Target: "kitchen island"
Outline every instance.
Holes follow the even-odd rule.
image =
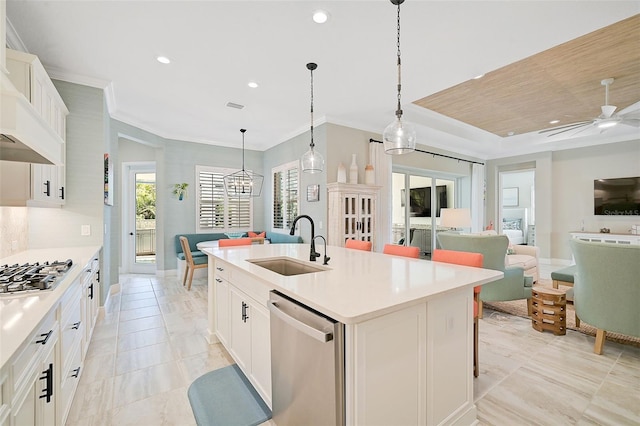
[[[268,300],[270,291],[275,290],[318,312],[344,324],[344,400],[346,424],[473,424],[477,418],[473,401],[472,328],[473,287],[499,279],[504,275],[500,272],[328,246],[327,250],[331,260],[328,266],[309,261],[309,244],[261,245],[203,250],[209,257],[209,340],[222,342],[267,404],[271,405],[271,373]],[[294,260],[297,264],[312,265],[321,271],[288,276],[261,267],[254,261],[273,258]],[[236,313],[242,316],[242,321],[236,319]]]

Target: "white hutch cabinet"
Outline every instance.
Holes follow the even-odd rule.
[[[371,241],[375,247],[375,225],[377,218],[377,204],[380,187],[357,184],[333,183],[327,185],[328,193],[328,245],[344,246],[346,239],[354,239],[364,241]]]

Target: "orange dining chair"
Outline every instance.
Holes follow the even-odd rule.
[[[372,242],[370,241],[364,241],[351,239],[347,239],[345,242],[345,247],[347,248],[360,250],[367,251],[371,251],[372,249]]]
[[[477,267],[481,268],[483,265],[483,255],[479,253],[454,251],[450,250],[437,249],[432,252],[432,261],[469,266]],[[479,295],[481,290],[481,286],[476,286],[474,289],[474,301],[473,310],[474,326],[473,330],[474,336],[474,377],[478,377],[479,373],[478,350],[478,331],[479,321],[478,317],[479,307]]]
[[[242,246],[247,245],[251,245],[252,243],[252,238],[246,237],[245,238],[229,239],[222,239],[218,240],[218,246],[221,247]]]
[[[412,246],[405,246],[394,244],[385,244],[383,249],[383,253],[386,254],[402,256],[414,258],[419,258],[420,252],[420,248]]]
[[[198,258],[198,262],[204,262],[202,263],[196,263],[192,255],[189,245],[188,239],[183,236],[179,237],[181,245],[185,258],[185,273],[183,279],[183,286],[186,284],[187,274],[189,278],[187,289],[190,291],[192,284],[193,275],[195,269],[206,268],[208,265],[208,256],[202,258]]]

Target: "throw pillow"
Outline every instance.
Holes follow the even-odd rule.
[[[266,231],[264,231],[258,234],[258,233],[253,232],[249,231],[248,233],[248,237],[253,238],[265,238],[266,236]]]

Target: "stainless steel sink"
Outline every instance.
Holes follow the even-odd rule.
[[[246,261],[284,276],[291,276],[325,271],[330,269],[319,266],[312,265],[296,259],[285,257],[278,257],[274,258],[250,259]]]

